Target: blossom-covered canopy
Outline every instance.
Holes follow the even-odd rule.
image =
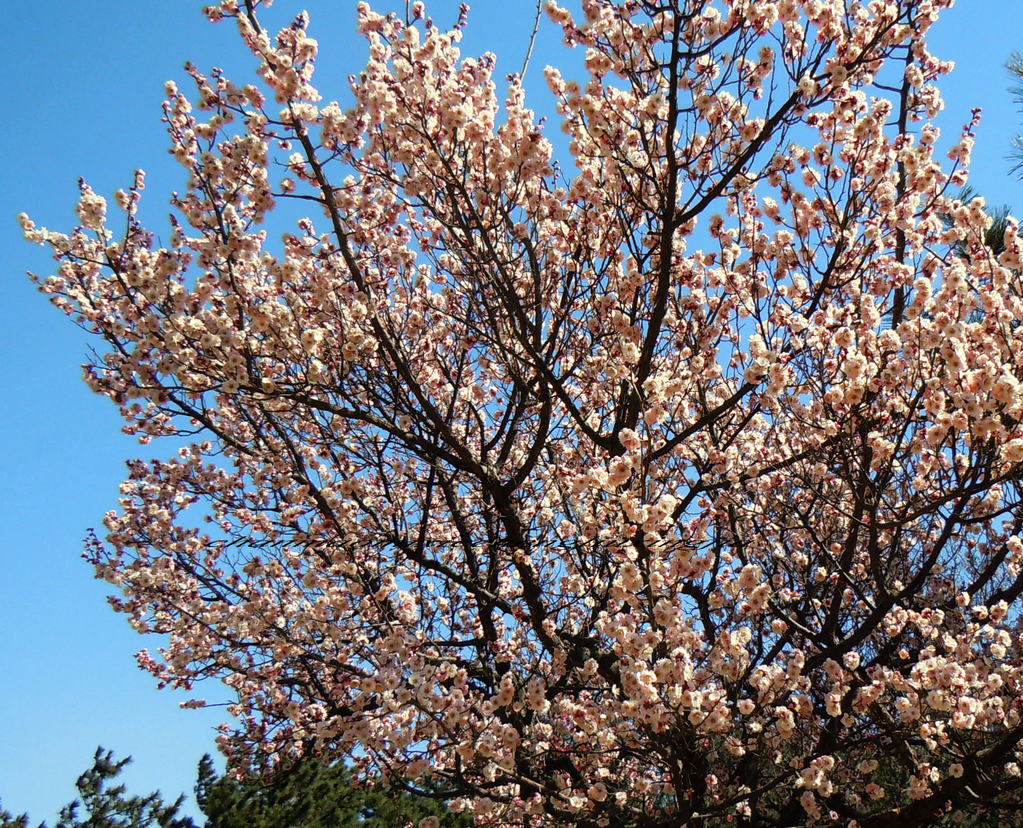
[[[495,77],[496,57],[461,58],[461,22],[443,31],[416,1],[403,16],[357,7],[370,61],[351,81],[351,106],[325,101],[313,80],[317,45],[305,14],[273,36],[259,24],[257,4],[227,0],[206,10],[212,20],[233,19],[261,68],[249,86],[192,68],[193,97],[168,84],[166,118],[174,155],[188,174],[164,247],[137,219],[142,173],[108,220],[106,200],[83,184],[78,229],[63,235],[22,219],[28,239],[51,245],[60,266],[41,286],[56,305],[98,335],[86,381],[121,407],[129,433],[167,447],[164,460],[132,460],[119,504],[88,554],[139,631],[165,634],[170,643],[141,665],[177,687],[218,676],[237,694],[221,743],[235,767],[265,769],[306,756],[342,759],[444,795],[483,825],[906,825],[1020,803],[1023,394],[1023,303],[1017,223],[1010,219],[1001,254],[984,246],[984,202],[962,200],[976,115],[947,155],[937,153],[938,77],[950,68],[927,51],[926,32],[950,0],[584,0],[577,16],[550,1],[545,8],[574,51],[545,73],[563,137],[536,119],[518,76]],[[271,222],[286,207],[307,213],[281,237]]]

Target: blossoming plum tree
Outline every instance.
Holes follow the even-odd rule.
[[[238,694],[221,745],[236,767],[264,767],[306,756],[349,757],[368,770],[451,793],[451,806],[484,824],[653,826],[838,824],[907,825],[1020,804],[1023,691],[1023,423],[1023,281],[1016,221],[1009,219],[1003,253],[984,247],[984,203],[954,198],[966,179],[975,114],[946,159],[936,149],[937,78],[950,68],[926,49],[927,31],[951,0],[583,0],[578,16],[552,2],[545,8],[581,62],[545,70],[565,138],[548,139],[515,75],[495,80],[495,57],[460,58],[461,27],[442,31],[416,2],[400,17],[357,6],[370,62],[351,82],[352,106],[324,103],[312,77],[317,50],[306,14],[273,36],[258,22],[259,2],[222,1],[207,16],[232,20],[259,63],[259,82],[244,86],[194,68],[195,98],[169,85],[165,114],[174,155],[188,173],[165,248],[137,220],[144,177],[115,198],[121,216],[107,223],[105,200],[83,183],[77,230],[61,235],[22,219],[28,239],[51,245],[60,268],[40,285],[58,307],[97,334],[102,350],[85,371],[90,386],[119,405],[129,433],[171,445],[169,460],[132,460],[119,505],[88,554],[139,631],[168,635],[169,646],[140,664],[176,687],[217,676]],[[285,201],[308,210],[279,244],[265,226]]]

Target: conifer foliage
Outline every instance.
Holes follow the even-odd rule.
[[[131,761],[131,757],[115,760],[112,751],[97,747],[92,766],[81,774],[75,782],[79,797],[60,809],[56,828],[197,828],[191,818],[179,814],[186,797],[181,794],[172,804],[165,803],[159,791],[144,796],[128,795],[125,784],[113,784],[122,771]],[[4,828],[29,828],[29,817],[25,814],[15,817],[0,808],[0,825]],[[46,828],[46,823],[41,823],[38,828]]]
[[[432,815],[442,828],[470,828],[472,821],[466,816],[447,813],[442,797],[414,796],[398,785],[388,785],[378,779],[367,785],[356,780],[350,767],[340,763],[329,765],[314,759],[302,761],[267,780],[255,778],[239,781],[228,775],[218,776],[208,755],[199,762],[196,801],[206,818],[205,828],[334,828],[338,826],[363,826],[367,828],[391,828],[418,824]]]

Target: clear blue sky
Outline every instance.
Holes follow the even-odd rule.
[[[40,223],[65,231],[75,223],[76,179],[83,175],[103,195],[130,184],[133,168],[142,167],[149,173],[144,216],[158,227],[165,212],[165,195],[182,184],[178,169],[167,157],[160,109],[165,79],[184,81],[183,62],[224,67],[232,79],[250,81],[252,61],[239,49],[232,25],[209,26],[199,13],[201,2],[140,0],[8,0],[0,5],[0,31],[5,32],[0,97],[5,124],[0,133],[0,260],[5,268],[0,284],[1,431],[7,435],[0,494],[0,790],[5,809],[52,822],[57,808],[72,798],[74,778],[87,767],[98,743],[135,759],[124,780],[134,792],[191,793],[198,757],[212,749],[219,711],[182,711],[177,704],[185,697],[157,691],[152,679],[135,668],[134,651],[159,644],[139,637],[105,605],[106,590],[79,556],[82,536],[115,504],[125,458],[141,449],[122,434],[114,407],[86,390],[79,377],[88,339],[34,291],[23,272],[51,273],[45,253],[22,242],[14,217],[24,210]],[[943,85],[947,108],[940,122],[949,138],[969,117],[973,105],[984,109],[970,182],[992,202],[1023,206],[1023,185],[1010,176],[1005,156],[1010,135],[1022,125],[1007,92],[1003,63],[1013,49],[1023,49],[1023,36],[1005,0],[964,0],[940,23],[932,42],[938,55],[956,60],[957,72]],[[321,42],[320,87],[327,99],[345,95],[347,73],[358,71],[365,58],[362,42],[353,35],[355,0],[277,1],[272,10],[278,22],[304,6],[312,12],[312,32]],[[495,51],[502,75],[520,68],[533,20],[534,0],[476,0],[463,46],[465,54]],[[540,74],[545,63],[558,62],[558,38],[545,23],[527,77],[534,107],[543,112],[549,101]],[[427,6],[441,23],[456,19],[458,2],[437,0]],[[209,700],[227,700],[226,693],[212,686],[203,693]]]

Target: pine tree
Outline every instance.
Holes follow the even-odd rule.
[[[1023,112],[1023,54],[1014,51],[1006,65],[1008,71],[1013,80],[1013,85],[1009,87],[1013,95],[1013,99],[1022,114]],[[1015,162],[1012,171],[1019,177],[1023,178],[1023,132],[1014,136],[1012,140],[1013,148],[1009,157]]]
[[[390,784],[357,784],[352,769],[343,763],[329,765],[313,760],[304,761],[266,781],[256,777],[240,781],[227,775],[217,776],[210,755],[205,755],[199,763],[196,800],[207,820],[205,828],[330,828],[334,826],[360,825],[369,828],[390,828],[395,825],[416,824],[425,817],[438,816],[441,825],[459,828],[472,825],[468,818],[447,813],[442,798],[414,794]]]
[[[57,828],[153,828],[197,828],[189,817],[180,816],[178,812],[184,800],[183,794],[170,804],[165,804],[159,791],[143,796],[126,796],[126,785],[108,786],[131,761],[131,757],[116,761],[112,752],[99,747],[95,751],[93,766],[78,777],[76,785],[80,797],[61,809]]]
[[[79,797],[63,807],[60,811],[56,828],[198,828],[191,818],[178,814],[185,798],[182,794],[172,804],[165,803],[159,791],[143,796],[126,796],[127,790],[125,784],[107,787],[132,760],[130,756],[118,761],[111,752],[100,747],[96,749],[92,766],[78,777],[76,784]],[[25,814],[15,817],[0,806],[0,828],[29,828],[29,816]],[[42,821],[37,828],[46,828],[46,823]]]
[[[29,816],[25,813],[18,816],[13,815],[2,807],[2,800],[0,800],[0,828],[28,828],[29,824]],[[45,825],[40,825],[39,828],[45,828]]]

